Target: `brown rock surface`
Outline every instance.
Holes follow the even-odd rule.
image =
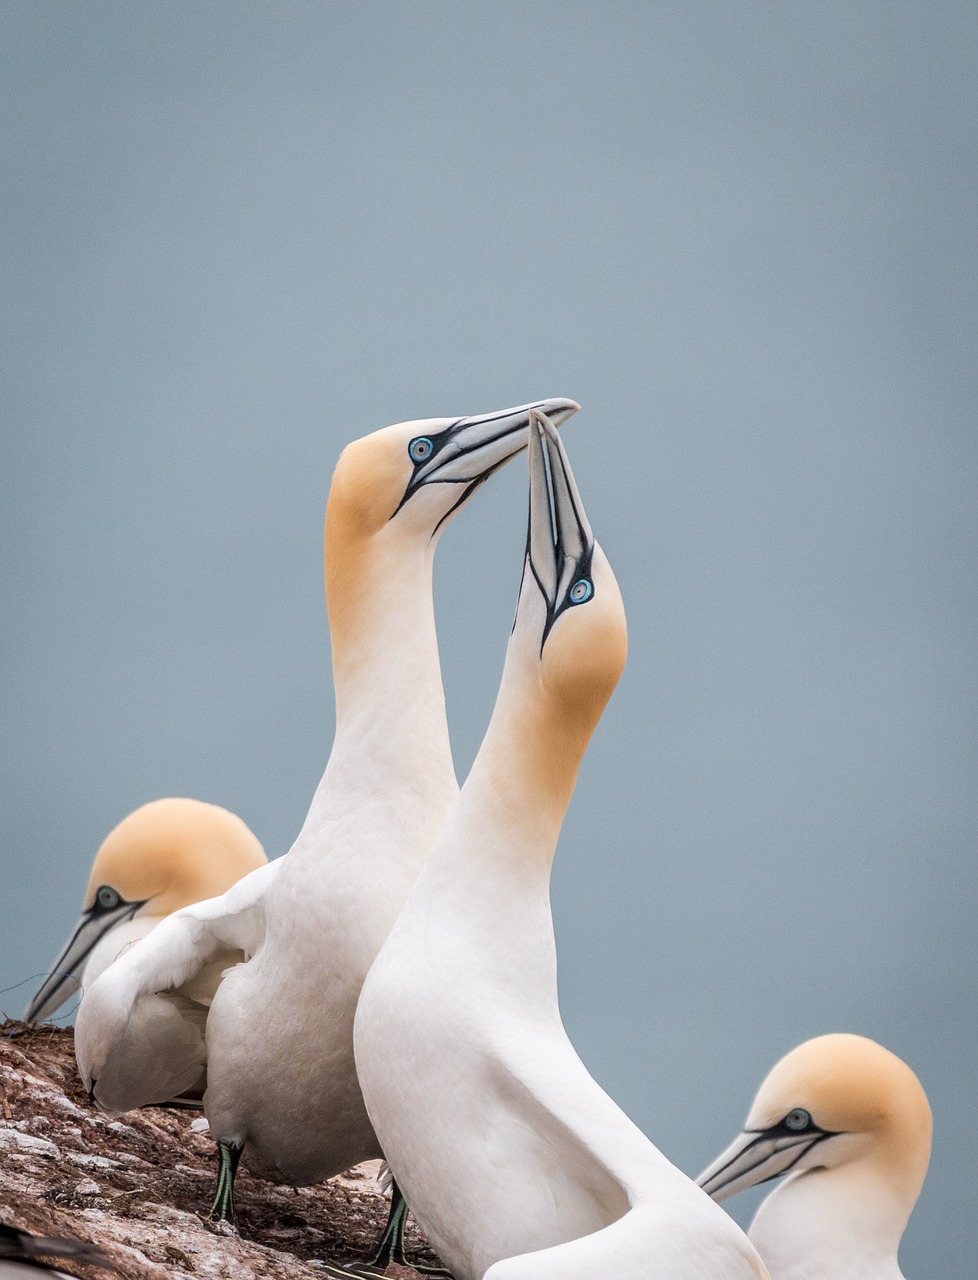
[[[92,1106],[76,1074],[72,1030],[8,1022],[0,1026],[0,1221],[38,1234],[83,1239],[104,1247],[121,1274],[134,1280],[164,1280],[184,1276],[246,1280],[324,1280],[323,1263],[338,1263],[366,1255],[386,1221],[388,1199],[376,1183],[377,1161],[360,1165],[326,1184],[296,1189],[274,1185],[255,1178],[242,1165],[234,1193],[240,1233],[225,1234],[202,1219],[212,1196],[215,1161],[211,1137],[190,1128],[198,1113],[165,1107],[144,1108],[116,1120]],[[435,1261],[418,1233],[409,1227],[411,1254]],[[80,1265],[76,1270],[88,1280],[105,1280],[106,1272]],[[419,1277],[412,1269],[390,1267],[390,1276]]]

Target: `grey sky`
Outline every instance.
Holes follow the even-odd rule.
[[[107,831],[135,805],[164,794],[189,794],[234,808],[276,856],[295,836],[330,749],[332,714],[321,570],[321,524],[330,471],[346,440],[403,418],[481,412],[556,394],[582,402],[565,436],[593,526],[621,581],[632,634],[629,668],[590,749],[556,860],[554,894],[565,1022],[590,1069],[667,1154],[693,1175],[732,1137],[774,1058],[810,1034],[851,1029],[880,1039],[917,1069],[936,1109],[935,1159],[901,1256],[910,1277],[954,1275],[978,1249],[974,1201],[976,755],[976,241],[978,12],[973,5],[585,3],[38,3],[0,4],[3,250],[3,796],[10,870],[1,905],[0,986],[44,970],[76,916],[93,852]],[[495,478],[443,539],[437,571],[441,648],[459,771],[463,777],[490,713],[518,583],[526,514],[523,462]],[[19,1013],[33,986],[4,995],[2,1008]]]

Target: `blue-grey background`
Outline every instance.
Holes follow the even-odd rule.
[[[975,1190],[976,525],[976,62],[978,11],[973,4],[466,3],[23,3],[0,6],[3,251],[3,800],[6,872],[0,911],[0,986],[44,971],[76,917],[91,858],[105,833],[134,806],[164,794],[191,794],[237,810],[276,856],[294,838],[328,754],[333,720],[321,575],[321,524],[330,471],[346,440],[402,418],[489,411],[545,395],[573,395],[584,407],[565,434],[594,526],[619,576],[631,621],[631,661],[586,760],[555,864],[554,898],[565,1022],[592,1072],[672,1159],[694,1175],[737,1131],[758,1082],[779,1055],[808,1035],[844,1028],[872,1035],[909,1060],[927,1087],[937,1116],[932,1172],[902,1247],[905,1270],[919,1280],[956,1273],[978,1250]],[[484,490],[444,539],[436,572],[442,656],[460,775],[464,776],[490,712],[516,593],[525,523],[525,471],[516,463]],[[18,1014],[34,982],[1,997]]]

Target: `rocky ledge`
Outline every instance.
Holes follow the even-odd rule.
[[[7,1022],[0,1026],[0,1222],[44,1236],[80,1239],[102,1247],[119,1273],[131,1280],[165,1280],[169,1277],[227,1277],[242,1280],[323,1280],[324,1266],[365,1256],[387,1219],[388,1198],[376,1181],[379,1162],[364,1163],[325,1184],[297,1189],[278,1186],[256,1179],[242,1166],[235,1187],[239,1232],[218,1228],[203,1219],[214,1187],[214,1146],[208,1134],[192,1127],[197,1114],[170,1107],[150,1107],[114,1120],[92,1106],[76,1074],[72,1030]],[[412,1224],[408,1230],[412,1255],[436,1262]],[[84,1264],[76,1269],[86,1280],[105,1280],[109,1272]],[[415,1279],[420,1273],[392,1265],[386,1274]]]

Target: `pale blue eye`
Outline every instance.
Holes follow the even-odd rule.
[[[805,1109],[797,1108],[788,1113],[784,1120],[784,1126],[791,1130],[800,1131],[805,1129],[811,1124],[811,1116]]]
[[[97,893],[97,904],[103,909],[111,909],[119,905],[121,899],[117,891],[108,886],[101,886]]]
[[[412,461],[416,463],[421,463],[427,460],[431,455],[433,451],[433,443],[428,437],[418,437],[411,441],[408,451]]]
[[[572,604],[580,604],[590,599],[593,594],[593,585],[590,580],[583,578],[574,583],[569,592],[569,599]]]

